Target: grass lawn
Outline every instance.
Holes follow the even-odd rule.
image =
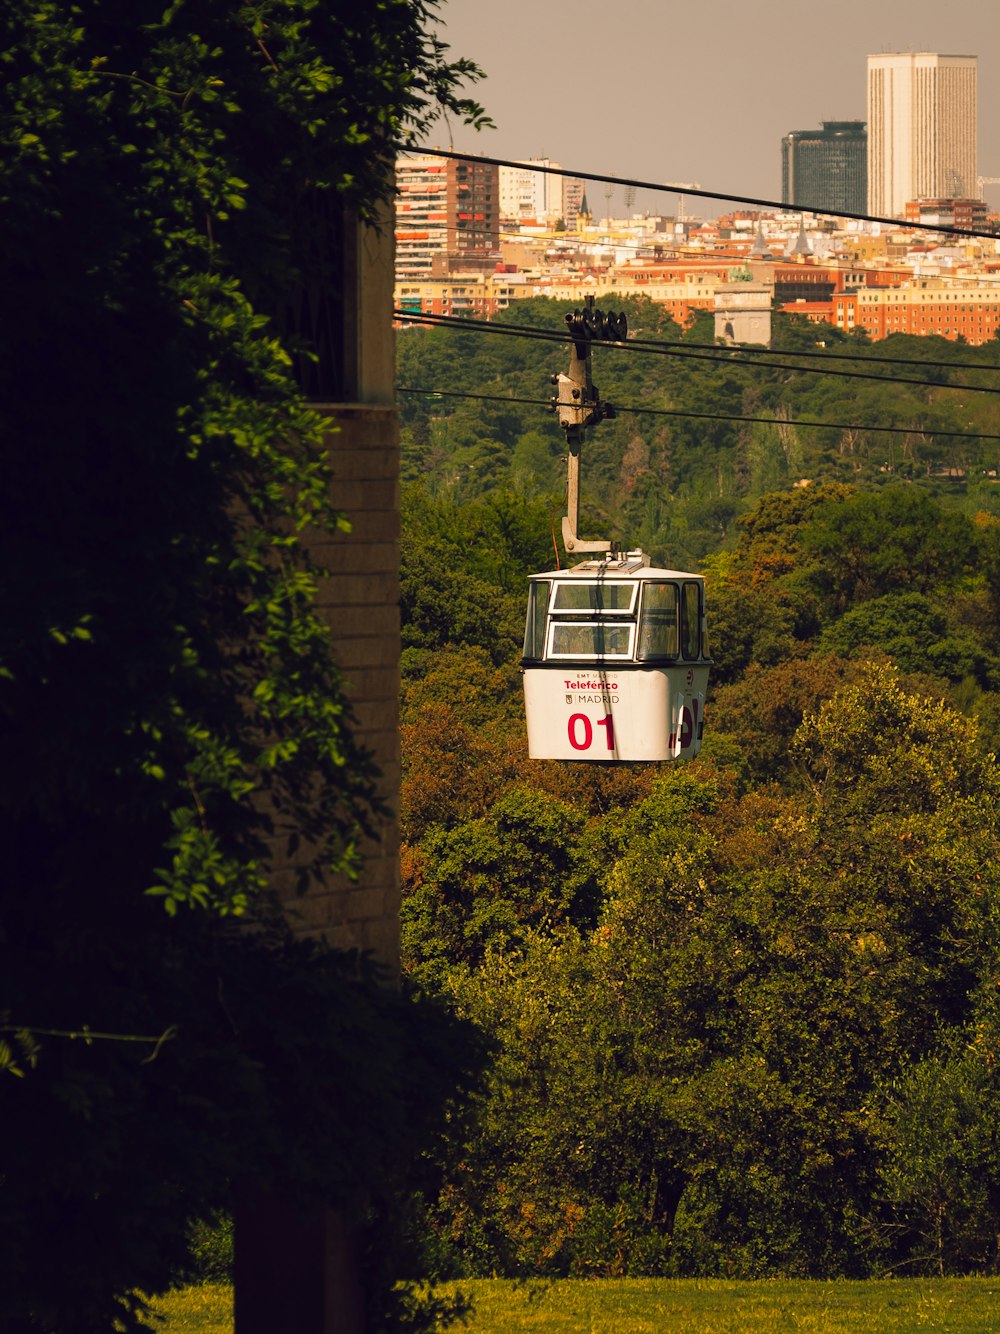
[[[474,1297],[476,1311],[468,1328],[471,1334],[507,1334],[520,1331],[542,1334],[759,1334],[806,1331],[815,1334],[902,1334],[941,1330],[973,1334],[996,1334],[1000,1329],[1000,1278],[847,1282],[770,1281],[742,1283],[713,1280],[641,1279],[512,1283],[505,1280],[475,1280],[457,1285]],[[218,1285],[185,1289],[158,1300],[153,1308],[166,1318],[163,1334],[232,1334],[231,1289]]]
[[[162,1324],[157,1323],[158,1328],[171,1334],[233,1334],[233,1297],[231,1284],[205,1284],[176,1290],[152,1301],[151,1305],[154,1313],[165,1318]]]

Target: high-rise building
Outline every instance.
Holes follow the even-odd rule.
[[[499,172],[500,217],[513,221],[528,219],[552,224],[561,218],[568,229],[574,228],[578,221],[583,193],[583,181],[557,173],[559,164],[546,158],[528,159],[516,167],[500,167]],[[537,167],[549,168],[549,171],[537,171]]]
[[[405,277],[431,276],[432,270],[446,271],[466,265],[480,266],[498,260],[499,204],[498,167],[474,158],[453,159],[433,155],[417,156],[402,155],[396,164],[396,274]]]
[[[920,52],[871,55],[867,57],[868,99],[868,210],[878,216],[902,216],[909,199],[974,197],[977,184],[977,56]]]
[[[807,209],[852,213],[867,212],[867,130],[864,121],[824,121],[820,130],[792,131],[782,139],[782,202]]]

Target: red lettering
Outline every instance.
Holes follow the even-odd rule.
[[[593,742],[593,730],[589,718],[584,714],[577,713],[570,716],[568,723],[568,735],[571,746],[577,750],[588,750]],[[577,723],[583,723],[583,741],[577,739]]]
[[[681,739],[680,743],[682,750],[689,747],[693,738],[693,725],[691,713],[686,704],[681,711],[681,729],[680,727]]]
[[[613,720],[610,714],[599,720],[598,719],[598,726],[606,729],[607,748],[610,752],[614,750],[614,739]]]

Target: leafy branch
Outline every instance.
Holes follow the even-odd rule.
[[[128,1034],[94,1030],[85,1024],[78,1029],[61,1029],[7,1023],[0,1025],[0,1033],[12,1034],[22,1060],[32,1069],[37,1065],[38,1055],[41,1049],[36,1040],[40,1036],[82,1041],[87,1047],[98,1041],[121,1043],[139,1043],[153,1046],[153,1050],[141,1063],[148,1064],[155,1060],[164,1044],[177,1036],[177,1029],[175,1025],[168,1026],[160,1035]],[[0,1070],[22,1078],[25,1072],[9,1043],[0,1037]]]

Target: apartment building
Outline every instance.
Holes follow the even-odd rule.
[[[830,322],[847,332],[863,328],[872,339],[882,339],[896,333],[916,335],[937,335],[954,341],[961,337],[971,345],[979,345],[995,337],[1000,326],[1000,287],[985,289],[970,282],[966,286],[934,279],[917,279],[904,286],[893,288],[863,288],[856,291],[837,293],[832,297]]]
[[[396,283],[394,298],[396,308],[412,314],[426,314],[487,319],[505,310],[513,300],[525,295],[534,295],[534,290],[528,292],[526,274],[500,272],[491,273],[456,273],[445,277],[421,279],[408,277]]]
[[[980,231],[987,229],[990,210],[984,200],[976,198],[946,198],[942,199],[919,199],[908,201],[905,210],[906,221],[932,226],[937,225]]]
[[[582,180],[561,174],[559,164],[546,158],[527,159],[516,167],[499,167],[499,206],[501,218],[514,223],[529,221],[550,225],[561,221],[568,230],[575,228],[579,220],[584,191]]]
[[[473,158],[460,160],[432,155],[416,156],[400,155],[396,168],[396,277],[428,277],[435,271],[443,273],[469,264],[480,267],[494,263],[499,256],[499,179],[497,166]]]

